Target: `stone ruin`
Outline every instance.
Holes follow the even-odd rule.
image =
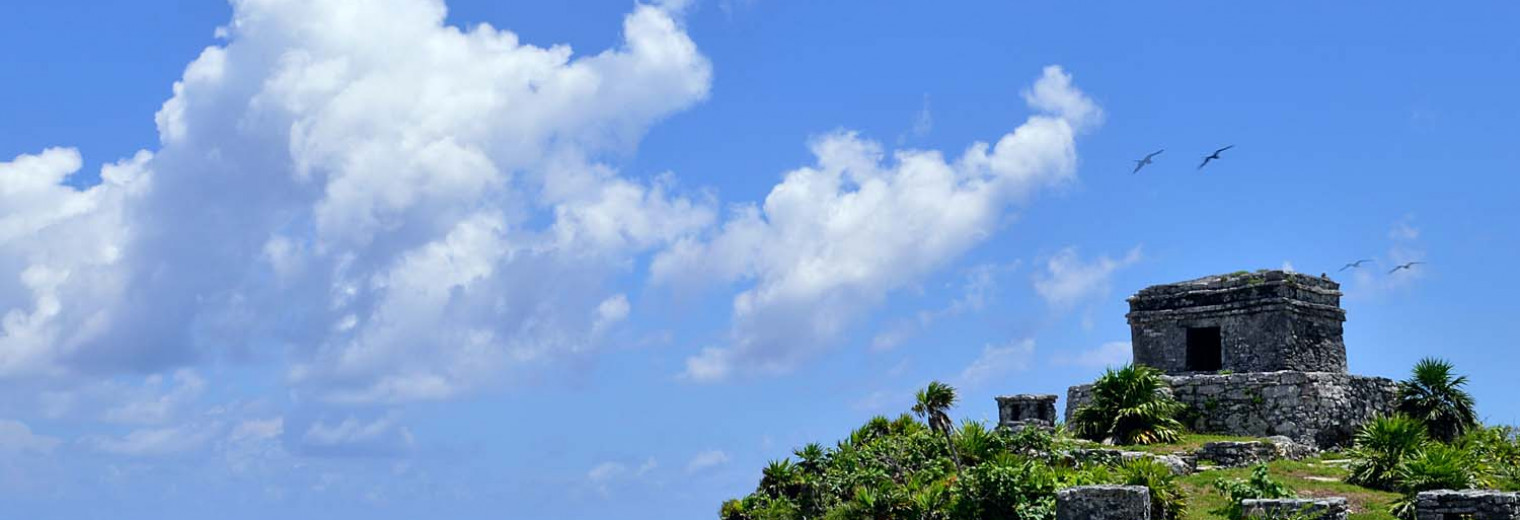
[[[1260,520],[1285,520],[1294,519],[1317,520],[1346,520],[1349,515],[1347,499],[1343,497],[1329,497],[1325,498],[1263,499],[1246,499],[1241,501],[1241,506],[1247,519]]]
[[[1013,395],[996,397],[999,413],[999,426],[1016,431],[1029,427],[1037,427],[1047,429],[1053,428],[1057,419],[1055,405],[1058,396],[1051,394],[1019,394]]]
[[[1415,505],[1415,520],[1520,520],[1520,493],[1494,491],[1490,490],[1466,490],[1462,491],[1438,490],[1417,493]]]
[[[1096,485],[1065,488],[1057,491],[1056,520],[1150,520],[1152,516],[1150,494],[1149,488],[1144,486]]]
[[[1345,313],[1340,307],[1340,285],[1328,279],[1275,270],[1215,275],[1184,282],[1147,287],[1128,299],[1134,361],[1163,371],[1173,397],[1190,407],[1182,419],[1193,431],[1252,436],[1284,436],[1305,444],[1323,447],[1347,445],[1359,425],[1375,416],[1392,411],[1398,387],[1392,380],[1348,374],[1342,331]],[[1070,387],[1064,417],[1069,421],[1077,408],[1090,399],[1090,384]]]

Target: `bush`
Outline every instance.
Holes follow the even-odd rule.
[[[1397,407],[1398,412],[1423,422],[1431,436],[1443,442],[1451,442],[1470,429],[1478,426],[1474,400],[1463,388],[1467,381],[1467,377],[1454,375],[1454,365],[1444,360],[1433,358],[1424,358],[1413,367],[1411,377],[1399,384],[1399,401]]]
[[[1128,365],[1118,370],[1109,370],[1093,384],[1091,401],[1077,409],[1073,416],[1071,427],[1077,436],[1110,444],[1149,444],[1175,441],[1184,428],[1176,417],[1187,407],[1163,392],[1166,385],[1159,370],[1141,365]]]
[[[962,478],[955,483],[957,498],[953,504],[951,517],[957,520],[994,520],[1001,519],[1044,520],[1054,517],[1057,480],[1055,471],[1047,465],[1018,456],[1004,455],[993,460],[967,469]]]
[[[1186,496],[1170,467],[1149,457],[1134,459],[1119,469],[1119,483],[1126,485],[1137,485],[1146,486],[1150,489],[1151,501],[1151,518],[1158,520],[1173,520],[1181,518],[1187,507]]]
[[[1294,498],[1296,494],[1293,490],[1284,484],[1271,478],[1266,464],[1259,464],[1253,468],[1251,477],[1247,479],[1219,479],[1214,482],[1214,488],[1228,499],[1226,506],[1213,512],[1234,520],[1240,520],[1245,516],[1241,502],[1246,499]]]
[[[1349,467],[1350,472],[1346,482],[1367,487],[1391,491],[1396,489],[1406,460],[1417,454],[1428,441],[1424,425],[1419,421],[1400,415],[1376,418],[1362,425],[1355,436],[1353,447],[1348,453],[1352,461]]]
[[[1413,504],[1418,492],[1441,489],[1461,490],[1487,487],[1488,481],[1486,469],[1479,456],[1471,448],[1437,443],[1429,443],[1417,454],[1409,458],[1400,470],[1399,486],[1405,495],[1393,504],[1392,513],[1402,518],[1413,518]]]

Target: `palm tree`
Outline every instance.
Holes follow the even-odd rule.
[[[1161,377],[1161,372],[1148,366],[1131,364],[1116,371],[1110,369],[1093,384],[1091,401],[1077,409],[1072,418],[1072,428],[1078,436],[1110,444],[1149,444],[1161,442],[1174,442],[1184,427],[1175,417],[1187,407],[1164,392],[1167,384]]]
[[[954,388],[937,381],[932,381],[928,386],[916,393],[916,403],[912,409],[915,414],[924,419],[932,430],[941,433],[945,438],[958,472],[962,469],[958,453],[950,434],[953,424],[946,412],[949,408],[953,407],[957,399]]]
[[[821,474],[827,456],[825,450],[817,443],[810,443],[802,447],[797,449],[793,452],[799,459],[799,466],[804,472],[814,474]]]
[[[1454,366],[1445,360],[1434,358],[1424,358],[1413,367],[1411,378],[1399,383],[1399,395],[1398,412],[1424,422],[1431,436],[1444,442],[1449,442],[1457,438],[1477,424],[1474,400],[1463,388],[1467,381],[1466,376],[1453,375]]]

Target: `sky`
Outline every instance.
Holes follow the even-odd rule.
[[[754,488],[762,465],[807,442],[831,443],[874,415],[907,412],[914,390],[935,379],[959,388],[958,420],[996,420],[996,394],[1059,393],[1129,359],[1125,297],[1146,286],[1253,268],[1325,273],[1343,284],[1348,358],[1353,373],[1399,378],[1422,356],[1446,357],[1464,374],[1486,422],[1520,424],[1520,330],[1516,329],[1520,223],[1520,99],[1520,6],[1508,2],[1420,3],[1071,3],[723,0],[500,2],[485,0],[53,1],[0,6],[0,368],[0,518],[346,518],[701,519]],[[1134,159],[1163,148],[1154,163],[1133,174]],[[1202,156],[1229,144],[1220,160],[1198,169]],[[1396,263],[1426,263],[1389,275]]]

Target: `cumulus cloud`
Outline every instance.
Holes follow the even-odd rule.
[[[685,1],[636,5],[623,21],[621,45],[596,54],[576,54],[567,46],[535,47],[487,24],[464,30],[446,25],[444,3],[431,0],[380,0],[369,2],[239,0],[220,44],[207,48],[190,64],[155,117],[161,146],[103,168],[100,184],[79,190],[64,181],[82,165],[77,151],[58,148],[0,164],[0,377],[164,370],[219,356],[288,358],[288,379],[303,399],[360,404],[446,398],[592,349],[595,329],[626,317],[627,297],[607,293],[604,280],[626,270],[631,255],[653,251],[710,227],[716,218],[713,200],[682,195],[670,175],[645,181],[622,177],[606,160],[629,152],[650,125],[707,97],[711,68],[680,25]],[[159,412],[148,406],[114,412],[119,420],[144,422]]]
[[[1052,307],[1058,309],[1068,309],[1086,300],[1106,295],[1110,288],[1111,277],[1115,271],[1139,261],[1141,257],[1141,249],[1137,246],[1129,251],[1124,257],[1117,259],[1101,256],[1089,261],[1082,260],[1074,247],[1065,248],[1048,259],[1044,271],[1033,275],[1033,285],[1037,293]]]
[[[710,469],[724,464],[728,462],[729,456],[723,451],[714,449],[701,452],[695,455],[688,463],[686,469],[687,473],[696,473]]]
[[[1131,360],[1132,352],[1132,344],[1128,341],[1115,341],[1105,343],[1095,348],[1075,353],[1062,353],[1057,355],[1052,359],[1055,365],[1099,368],[1116,367],[1126,364]]]
[[[16,454],[21,453],[49,454],[61,443],[60,439],[35,433],[25,424],[16,420],[0,419],[0,453]]]
[[[974,387],[991,381],[996,378],[1018,371],[1026,370],[1034,354],[1035,342],[1031,339],[1020,339],[1001,346],[987,345],[976,359],[962,371],[957,380],[961,386]]]
[[[1072,180],[1076,167],[1075,140],[1079,127],[1094,124],[1095,105],[1071,85],[1070,77],[1058,67],[1049,67],[1025,97],[1037,113],[993,144],[975,142],[953,161],[937,151],[903,150],[888,156],[880,144],[843,131],[820,136],[811,145],[816,164],[790,171],[760,205],[744,205],[733,211],[716,232],[700,238],[684,237],[657,256],[651,268],[656,283],[677,284],[706,280],[751,282],[733,300],[732,327],[726,344],[707,347],[686,361],[686,378],[702,381],[723,379],[740,367],[751,373],[786,372],[838,336],[857,316],[880,303],[890,292],[912,283],[954,259],[995,232],[1001,217],[1040,189]]]

